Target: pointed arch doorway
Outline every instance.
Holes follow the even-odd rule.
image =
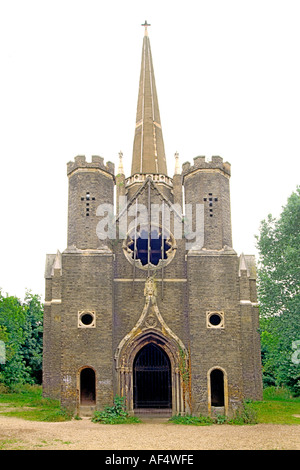
[[[159,402],[158,405],[165,408],[156,408],[157,410],[161,409],[164,413],[168,410],[173,415],[186,412],[186,407],[185,396],[180,375],[179,354],[179,350],[185,351],[182,343],[164,335],[160,331],[149,330],[137,335],[129,335],[124,338],[117,349],[115,354],[117,377],[118,381],[117,386],[120,396],[125,396],[126,409],[130,412],[135,413],[139,410],[154,409],[154,402]],[[158,381],[156,382],[161,385],[161,392],[156,394],[148,392],[147,387],[147,380],[153,383],[153,379]],[[141,404],[145,407],[138,408]]]
[[[133,365],[133,395],[134,409],[172,409],[172,403],[171,368],[171,364],[168,355],[156,344],[151,342],[143,346],[136,355]]]

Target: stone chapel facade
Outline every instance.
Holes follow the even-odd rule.
[[[84,156],[78,156],[66,166],[69,184],[67,248],[61,253],[47,255],[45,273],[46,288],[44,314],[43,396],[60,399],[62,405],[79,414],[111,404],[115,395],[125,396],[127,410],[132,413],[161,412],[171,414],[186,413],[210,415],[217,412],[231,416],[245,399],[262,399],[262,386],[255,262],[253,255],[237,255],[232,246],[230,206],[230,165],[217,155],[208,161],[203,157],[194,158],[193,164],[185,163],[180,171],[177,154],[174,176],[168,175],[151,52],[146,22],[143,44],[131,173],[126,179],[123,169],[121,152],[119,166],[115,176],[114,164],[94,155],[89,163]]]

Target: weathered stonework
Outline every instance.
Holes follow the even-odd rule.
[[[166,406],[163,400],[164,390],[156,397],[160,405],[174,413],[212,414],[219,411],[231,416],[246,398],[261,399],[262,389],[256,289],[255,259],[251,256],[237,255],[232,246],[229,183],[231,165],[218,156],[206,161],[205,157],[195,157],[193,166],[185,162],[181,175],[177,167],[173,179],[166,175],[161,126],[155,123],[156,142],[141,155],[138,150],[143,136],[143,107],[139,96],[138,105],[138,120],[134,150],[133,174],[126,180],[121,164],[115,177],[113,164],[104,162],[101,157],[93,156],[91,162],[87,162],[84,156],[79,156],[67,166],[69,185],[68,226],[68,242],[65,252],[47,256],[45,273],[46,285],[44,324],[44,348],[43,381],[44,395],[62,400],[62,405],[79,414],[86,403],[98,410],[111,403],[116,394],[125,396],[127,409],[133,414],[137,409],[137,394],[143,394],[147,403],[147,394],[138,381],[137,357],[150,345],[152,376],[145,365],[147,379],[154,377],[159,365],[155,363],[155,351],[159,351],[166,360],[160,371],[166,375],[171,392]],[[137,252],[130,240],[134,231],[118,239],[122,217],[128,217],[128,224],[134,220],[132,209],[142,203],[149,209],[151,204],[176,205],[178,211],[171,211],[169,232],[172,247],[169,259],[160,259],[156,265],[144,264],[136,256]],[[185,223],[182,207],[183,193],[185,202],[195,214],[197,204],[202,207],[204,225],[203,242],[190,246],[185,236],[174,237],[175,222]],[[96,229],[100,218],[97,209],[100,204],[116,205],[115,225],[117,238],[113,240],[100,240]],[[145,96],[145,102],[154,106],[156,117],[158,113],[156,89],[146,81],[144,89],[140,84],[140,92],[153,93],[153,97]],[[159,171],[140,172],[139,162],[151,154],[151,147],[157,150],[151,161],[142,166],[152,170],[158,167]],[[151,112],[145,115],[145,145],[151,141]],[[145,57],[151,57],[148,36],[143,46]],[[121,207],[118,199],[119,195],[127,197],[127,206]],[[161,214],[156,227],[159,233],[165,223]],[[152,58],[144,72],[153,75]],[[114,202],[114,185],[118,201]],[[196,229],[194,219],[191,229]]]

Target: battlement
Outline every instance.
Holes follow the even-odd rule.
[[[114,172],[115,164],[109,161],[105,165],[104,158],[100,156],[93,155],[91,162],[86,161],[85,155],[77,155],[74,160],[67,163],[67,174],[68,176],[76,170],[79,169],[99,169],[104,171],[114,176]]]
[[[231,174],[231,165],[227,162],[223,162],[223,158],[219,156],[211,156],[211,160],[207,161],[205,156],[198,156],[194,158],[194,165],[191,165],[190,162],[185,162],[182,166],[182,175],[185,176],[188,174],[198,170],[199,169],[218,169],[226,173],[229,177]]]

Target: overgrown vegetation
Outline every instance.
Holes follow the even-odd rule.
[[[260,324],[264,386],[287,387],[294,396],[300,396],[300,248],[300,187],[291,195],[277,220],[270,215],[261,224],[257,245],[259,252],[258,287],[258,295],[260,307]]]
[[[188,406],[191,411],[192,409],[192,396],[191,375],[191,366],[190,353],[190,349],[189,347],[188,353],[188,357],[186,357],[186,355],[182,348],[179,348],[179,368],[181,379],[183,391],[183,400],[184,404],[187,401]]]
[[[177,424],[204,426],[202,425],[221,424],[242,425],[262,423],[285,424],[300,424],[300,398],[292,396],[291,392],[287,389],[274,387],[267,387],[264,391],[263,401],[245,402],[242,409],[238,410],[233,418],[229,418],[223,415],[219,415],[213,418],[202,416],[197,417],[188,415],[186,416],[175,416],[170,419],[170,422]]]
[[[121,396],[116,395],[114,399],[114,406],[106,406],[103,411],[95,411],[91,422],[97,423],[106,424],[122,424],[139,423],[140,419],[134,416],[130,416],[126,411],[124,401],[124,397],[119,397]]]
[[[0,382],[6,386],[12,388],[17,384],[34,383],[41,384],[42,378],[43,316],[43,307],[39,296],[27,292],[24,302],[13,296],[3,296],[0,289],[0,341],[6,346],[1,351],[1,357],[5,353],[5,357],[0,358]]]
[[[257,414],[253,408],[249,404],[245,402],[242,409],[237,411],[233,418],[228,418],[227,416],[219,414],[214,417],[200,416],[193,416],[189,415],[181,416],[180,415],[174,416],[169,421],[176,424],[193,425],[202,426],[216,424],[235,424],[239,425],[250,424],[257,424]]]
[[[185,416],[178,415],[174,415],[176,416],[171,417],[169,421],[170,422],[176,424],[190,425],[203,426],[209,425],[213,424],[213,420],[209,417],[203,416],[201,416],[183,415]]]

